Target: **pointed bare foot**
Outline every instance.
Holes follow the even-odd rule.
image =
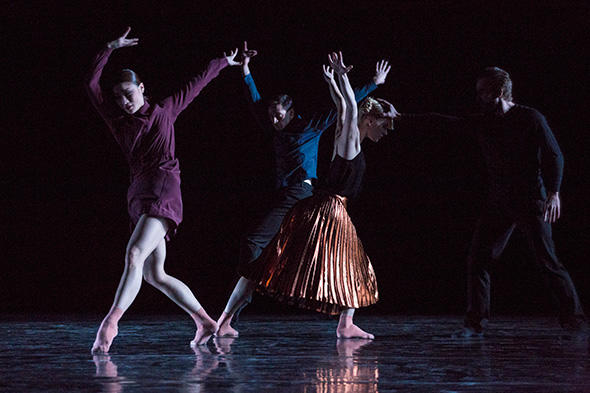
[[[193,347],[201,345],[205,345],[208,341],[215,333],[218,329],[217,323],[212,320],[207,321],[199,326],[196,332],[195,337],[190,343],[190,346]]]
[[[357,326],[353,324],[349,325],[351,326],[343,327],[338,326],[337,331],[337,337],[343,339],[357,338],[360,339],[374,339],[374,335],[371,334],[364,331]]]
[[[233,328],[231,327],[229,323],[225,324],[221,324],[215,334],[217,338],[236,338],[239,336],[239,332]]]
[[[116,323],[105,322],[103,321],[97,333],[96,338],[91,350],[91,354],[104,354],[108,353],[113,340],[118,334],[118,327]]]

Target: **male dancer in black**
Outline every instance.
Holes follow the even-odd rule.
[[[242,56],[242,67],[244,78],[253,112],[258,122],[272,137],[276,175],[276,190],[274,201],[263,217],[255,225],[246,236],[240,248],[240,267],[256,260],[278,231],[284,217],[297,201],[311,196],[313,191],[312,180],[316,178],[318,147],[321,134],[336,121],[337,111],[331,110],[306,120],[296,113],[291,98],[285,94],[278,95],[265,104],[262,100],[249,69],[249,60],[256,55],[257,51],[248,49],[245,41]],[[225,336],[238,337],[238,332],[230,326],[232,317],[238,310],[235,305],[243,303],[242,299],[249,299],[256,286],[253,282],[241,276],[235,287],[224,311],[219,319],[217,336]],[[363,99],[379,85],[384,83],[390,68],[387,62],[382,60],[376,64],[376,73],[371,82],[360,89],[355,89],[355,97],[357,102]]]
[[[519,226],[526,234],[529,247],[546,281],[559,302],[559,320],[562,327],[568,330],[581,330],[585,323],[585,316],[575,288],[569,274],[557,257],[552,237],[551,226],[560,216],[560,200],[559,193],[563,171],[563,157],[556,140],[544,116],[535,109],[514,103],[512,97],[512,82],[508,73],[497,67],[488,67],[479,75],[476,86],[477,96],[482,113],[465,118],[460,118],[435,114],[415,115],[402,114],[397,117],[400,126],[426,125],[434,129],[445,127],[460,127],[475,131],[487,168],[489,185],[488,196],[473,236],[468,258],[467,284],[468,288],[467,309],[461,336],[481,335],[490,315],[490,277],[488,271],[490,264],[500,257],[515,227]]]

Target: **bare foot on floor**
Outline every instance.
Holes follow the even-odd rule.
[[[103,322],[99,328],[97,333],[96,338],[91,350],[91,354],[101,354],[108,353],[113,340],[118,334],[118,328],[117,324],[107,323]]]
[[[364,331],[357,326],[353,324],[347,327],[338,327],[336,332],[338,338],[345,339],[357,338],[360,339],[374,339],[374,335],[371,334]]]
[[[195,337],[190,343],[190,346],[193,347],[206,344],[210,338],[218,329],[217,323],[211,320],[199,326],[196,332]]]
[[[215,334],[217,338],[236,338],[239,336],[239,332],[233,328],[228,324],[221,324]]]

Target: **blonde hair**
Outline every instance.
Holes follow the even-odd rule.
[[[359,121],[368,116],[373,116],[376,118],[384,118],[385,111],[381,103],[375,99],[371,97],[367,97],[360,103],[358,108],[359,116]],[[388,119],[387,126],[388,129],[393,129],[393,119]]]

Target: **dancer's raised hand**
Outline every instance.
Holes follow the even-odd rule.
[[[231,66],[242,65],[242,62],[239,62],[234,60],[238,52],[238,48],[235,48],[233,51],[232,50],[228,56],[225,51],[223,54],[223,55],[227,60],[229,65]]]
[[[114,40],[109,42],[107,45],[108,48],[115,49],[137,45],[139,40],[138,38],[126,38],[129,33],[131,29],[131,27],[127,27],[127,29],[123,35],[118,38]]]
[[[334,71],[331,67],[324,65],[322,65],[323,68],[324,80],[329,83],[334,80]]]
[[[247,65],[248,65],[251,58],[257,55],[257,51],[256,50],[248,49],[247,46],[247,41],[244,41],[244,44],[242,54],[242,64],[246,66]]]
[[[345,74],[350,71],[353,67],[352,65],[348,66],[345,66],[343,62],[343,57],[341,52],[335,53],[337,52],[334,52],[328,55],[329,63],[329,64],[337,74],[341,75]]]
[[[385,83],[386,78],[391,68],[391,67],[386,60],[382,60],[377,62],[376,67],[376,71],[375,75],[373,79],[375,84],[378,85]]]
[[[383,117],[391,118],[395,118],[400,115],[400,114],[391,103],[386,100],[381,98],[377,98],[376,100],[381,103],[385,112],[383,115]]]

